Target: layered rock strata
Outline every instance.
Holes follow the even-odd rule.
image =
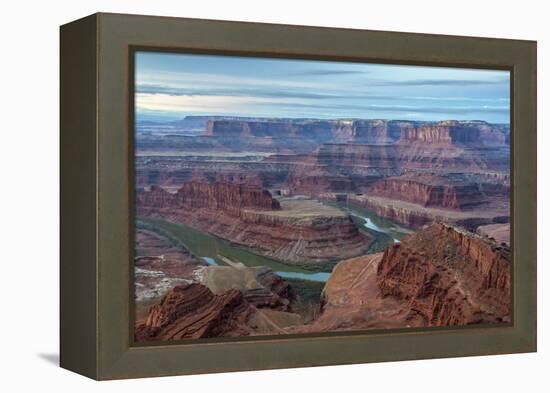
[[[390,144],[397,141],[404,142],[418,141],[433,144],[456,144],[484,146],[505,145],[507,134],[505,129],[482,121],[461,121],[421,122],[391,120],[365,119],[347,120],[343,119],[329,120],[303,119],[212,119],[207,122],[204,135],[213,137],[252,138],[268,138],[284,140],[290,138],[296,138],[313,140],[319,142],[351,142],[369,144]]]
[[[231,289],[219,295],[215,295],[204,285],[192,283],[176,286],[157,304],[152,306],[146,318],[136,323],[135,330],[135,338],[137,342],[160,340],[160,341],[217,337],[240,337],[255,334],[277,334],[282,330],[250,304],[246,300],[238,289]]]
[[[419,228],[427,224],[438,221],[462,226],[474,232],[478,226],[489,224],[507,222],[509,215],[509,203],[506,197],[497,198],[493,197],[488,204],[471,205],[460,210],[456,209],[452,209],[442,206],[424,206],[417,203],[402,200],[398,195],[384,197],[368,195],[344,195],[343,201],[348,201],[349,204],[368,209],[377,215],[391,220],[411,228]],[[329,200],[338,200],[338,194],[323,194],[322,197]]]
[[[385,178],[377,181],[368,187],[367,194],[406,201],[418,204],[425,207],[439,207],[449,209],[461,210],[483,204],[488,202],[478,183],[472,182],[468,182],[461,180],[453,181],[451,177],[446,177],[423,173],[409,173],[402,176]]]
[[[510,278],[511,270],[509,249],[481,237],[444,224],[433,224],[407,237],[400,243],[388,246],[384,253],[367,255],[340,262],[335,267],[323,291],[321,315],[311,324],[287,329],[290,333],[302,333],[322,331],[357,330],[380,328],[446,326],[510,322]]]
[[[435,224],[408,237],[401,243],[387,248],[378,266],[377,280],[381,295],[399,300],[406,305],[408,321],[412,324],[423,326],[443,326],[479,323],[489,323],[510,322],[510,280],[511,270],[509,249],[470,233],[442,224]]]
[[[419,142],[427,144],[435,144],[446,145],[450,144],[461,145],[470,145],[475,147],[490,146],[504,146],[506,143],[506,136],[504,131],[500,128],[481,121],[457,121],[450,120],[434,123],[428,123],[422,124],[416,127],[404,128],[402,130],[399,143],[412,143]]]
[[[312,323],[300,324],[293,314],[269,307],[263,312],[238,288],[218,288],[214,292],[200,284],[187,284],[176,286],[157,304],[152,307],[145,318],[136,323],[136,341],[188,339],[196,338],[319,332],[328,331],[464,325],[485,323],[489,324],[510,322],[510,285],[511,279],[510,250],[489,239],[443,224],[432,224],[407,237],[400,243],[388,246],[384,253],[365,255],[340,262],[335,267],[321,295],[321,312]],[[274,322],[271,316],[286,322],[286,328]],[[277,284],[271,288],[287,290]]]
[[[183,223],[238,244],[257,249],[261,253],[287,262],[300,263],[323,262],[347,258],[366,252],[369,246],[369,240],[364,234],[360,233],[349,217],[338,209],[331,208],[310,200],[293,200],[284,202],[283,206],[266,191],[252,187],[244,187],[233,184],[187,183],[176,194],[171,194],[158,187],[152,187],[150,191],[139,191],[136,196],[137,214],[142,216],[157,217]]]

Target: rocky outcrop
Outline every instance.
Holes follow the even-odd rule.
[[[377,280],[381,295],[394,298],[406,305],[408,322],[424,326],[441,326],[506,322],[510,320],[510,279],[511,271],[509,250],[473,234],[464,232],[456,228],[441,224],[435,224],[406,238],[403,242],[387,248],[378,266]]]
[[[409,173],[399,177],[391,177],[382,179],[370,185],[367,191],[368,195],[372,195],[407,201],[418,204],[425,207],[439,207],[449,209],[456,209],[460,210],[482,204],[488,202],[478,183],[465,181],[461,179],[454,180],[450,177],[437,176],[432,174],[422,173]]]
[[[292,138],[310,139],[317,141],[329,141],[332,137],[333,122],[320,120],[300,121],[284,120],[264,120],[248,121],[220,120],[208,121],[204,135],[213,136],[248,138],[252,137],[259,138],[273,138],[277,139]]]
[[[417,123],[398,121],[376,120],[326,120],[304,119],[259,119],[246,121],[239,119],[234,120],[222,119],[209,121],[206,126],[205,135],[221,137],[258,138],[271,138],[281,140],[288,138],[298,138],[316,141],[320,143],[340,141],[379,144],[387,144],[392,143],[399,139],[404,128],[412,127]]]
[[[487,224],[508,222],[509,214],[509,205],[507,197],[495,197],[487,198],[490,203],[463,205],[463,209],[455,209],[439,206],[425,206],[413,202],[405,201],[397,195],[385,197],[361,194],[351,194],[338,199],[338,194],[321,194],[325,200],[337,200],[343,202],[348,201],[350,205],[366,208],[377,215],[399,223],[411,228],[419,228],[429,223],[436,222],[443,222],[464,227],[471,231],[475,231],[478,226]]]
[[[419,228],[439,218],[439,219],[444,218],[436,216],[429,211],[421,209],[412,209],[405,206],[399,206],[395,203],[386,202],[379,198],[360,195],[349,195],[347,199],[350,204],[367,209],[373,212],[377,215],[399,223],[411,228]]]
[[[187,182],[178,191],[176,195],[178,201],[182,207],[193,208],[199,208],[218,209],[231,214],[238,215],[243,208],[250,208],[270,210],[280,209],[279,202],[271,196],[269,192],[258,187],[249,185],[223,182],[206,183],[196,182]]]
[[[375,179],[392,176],[397,176],[408,171],[422,171],[437,172],[445,175],[449,172],[460,173],[509,172],[509,149],[505,147],[490,147],[479,149],[448,144],[400,143],[389,145],[331,144],[322,144],[303,161],[303,167],[297,167],[293,170],[299,174],[315,172],[333,175],[346,176],[355,181],[360,177]]]
[[[506,143],[506,135],[499,127],[495,127],[485,122],[479,121],[449,121],[434,123],[427,123],[414,127],[403,128],[399,142],[403,144],[418,143],[426,144],[445,145],[455,144],[456,145],[469,145],[474,147],[491,146],[504,146]]]
[[[137,341],[164,340],[175,340],[191,338],[226,337],[288,333],[305,333],[346,330],[384,329],[410,327],[449,326],[489,323],[510,322],[510,291],[511,275],[510,250],[486,238],[443,224],[433,224],[412,234],[397,244],[389,245],[384,253],[366,255],[339,262],[335,267],[321,295],[321,308],[317,317],[309,324],[298,323],[296,316],[272,304],[265,304],[263,295],[256,299],[253,293],[246,295],[248,287],[218,288],[212,291],[202,284],[185,284],[176,286],[157,304],[151,307],[146,317],[136,323],[135,336]],[[282,297],[287,296],[289,288],[266,271],[255,275],[257,282],[262,281],[264,290],[268,288]],[[249,272],[245,266],[225,266],[238,273]],[[275,323],[272,317],[282,321],[292,319],[284,328]],[[220,284],[227,285],[226,277],[217,277]],[[247,281],[246,274],[240,277]]]
[[[212,183],[192,181],[184,184],[175,194],[171,194],[156,186],[152,186],[150,192],[141,192],[137,194],[137,206],[150,207],[180,209],[199,209],[203,208],[222,211],[233,216],[238,216],[242,209],[246,208],[250,208],[271,210],[280,209],[279,202],[273,198],[268,191],[255,186],[224,182],[214,182]]]
[[[146,318],[136,323],[135,332],[135,340],[139,342],[158,340],[162,341],[216,337],[240,337],[258,333],[269,334],[276,334],[280,330],[255,308],[246,301],[239,289],[231,289],[219,295],[215,295],[205,286],[193,283],[176,286],[157,304],[152,306]]]
[[[184,186],[175,194],[171,194],[159,187],[154,187],[149,191],[142,190],[136,194],[137,216],[156,217],[186,224],[237,244],[253,248],[265,255],[291,263],[313,263],[337,260],[359,255],[369,248],[369,238],[359,231],[348,215],[337,209],[326,206],[311,200],[291,200],[281,204],[263,192],[255,191],[245,197],[231,186],[218,188],[215,184],[212,188],[202,184],[198,187],[192,186]],[[232,197],[226,196],[219,190],[230,190]]]
[[[258,267],[247,267],[242,263],[232,261],[224,257],[220,258],[228,265],[224,266],[209,266],[200,272],[200,283],[206,286],[215,294],[221,294],[231,289],[239,289],[247,301],[258,308],[266,308],[275,309],[283,311],[290,311],[291,307],[291,303],[295,300],[295,296],[288,282],[273,272],[270,268],[262,266]]]
[[[284,162],[273,163],[254,156],[250,159],[246,157],[241,160],[233,160],[193,159],[174,159],[162,157],[147,158],[137,157],[136,162],[136,183],[138,187],[146,187],[153,185],[168,187],[179,186],[187,182],[194,181],[198,178],[206,179],[210,182],[216,181],[253,184],[267,188],[274,188],[279,187],[286,182],[291,164]]]
[[[391,298],[381,296],[377,283],[377,267],[382,257],[381,253],[362,256],[339,262],[335,267],[321,295],[321,309],[320,314],[311,324],[298,326],[287,329],[287,333],[306,333],[353,330],[364,330],[377,328],[384,329],[409,326],[406,321],[406,312],[399,302]]]
[[[364,192],[374,181],[387,177],[399,176],[410,171],[426,171],[445,176],[450,172],[485,175],[488,183],[478,182],[487,196],[503,196],[509,193],[509,183],[491,180],[490,176],[508,176],[510,166],[509,147],[506,142],[509,131],[508,126],[475,121],[420,122],[385,120],[344,119],[328,120],[300,119],[214,118],[208,124],[206,135],[199,136],[163,135],[140,135],[137,141],[136,178],[137,184],[147,186],[153,184],[171,187],[192,181],[194,173],[199,173],[210,180],[237,179],[272,189],[295,189],[294,193],[314,196],[321,192]],[[177,161],[165,154],[171,151],[179,151]],[[250,155],[231,157],[234,152],[249,152]]]
[[[404,143],[419,142],[427,144],[450,144],[482,146],[504,146],[507,142],[507,136],[506,129],[481,121],[458,121],[452,120],[437,122],[421,122],[369,119],[347,120],[343,119],[329,120],[301,119],[214,119],[207,122],[205,132],[205,136],[249,138],[272,138],[276,139],[295,138],[310,139],[320,143],[327,142],[336,142],[372,144],[391,144],[397,141]]]
[[[332,141],[345,142],[350,142],[366,144],[391,144],[397,141],[400,137],[403,130],[410,127],[414,127],[417,123],[416,122],[372,119],[373,120],[340,120],[334,121],[333,130],[334,137]]]
[[[388,246],[384,253],[367,255],[339,262],[334,269],[322,293],[322,306],[320,316],[310,325],[293,327],[287,331],[293,333],[308,333],[322,331],[381,329],[413,327],[446,326],[486,323],[510,322],[510,277],[511,271],[509,250],[472,233],[467,233],[453,227],[441,224],[435,224],[424,228],[409,236],[400,243]]]

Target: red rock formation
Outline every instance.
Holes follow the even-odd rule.
[[[435,224],[408,237],[401,243],[387,248],[378,267],[378,285],[383,296],[390,296],[404,303],[408,312],[407,320],[422,326],[437,326],[460,325],[476,323],[494,323],[510,321],[510,277],[511,271],[509,250],[470,233],[463,232],[455,228],[441,224]]]
[[[136,161],[136,179],[139,186],[157,185],[172,186],[190,181],[193,172],[200,172],[212,181],[224,176],[228,179],[246,178],[248,185],[253,177],[263,188],[284,188],[289,178],[313,177],[311,193],[305,187],[300,193],[316,195],[316,184],[325,177],[329,188],[333,179],[348,177],[355,190],[362,190],[373,181],[383,177],[396,176],[411,170],[437,172],[444,175],[449,172],[482,173],[504,176],[509,173],[509,146],[505,144],[509,131],[505,126],[476,121],[414,122],[377,120],[318,120],[296,119],[214,119],[209,123],[208,136],[192,137],[175,136],[159,137],[142,135],[138,141],[138,150],[147,150],[147,154]],[[165,154],[152,156],[150,150],[213,152],[210,158],[188,156],[181,160],[166,159]],[[280,153],[269,157],[258,156],[253,158],[227,160],[222,157],[214,158],[220,152],[244,152],[242,151]],[[508,190],[489,184],[483,191],[504,195]],[[323,191],[341,192],[341,190],[324,188]],[[333,185],[340,187],[340,182]]]
[[[399,139],[403,128],[412,127],[417,123],[412,122],[380,120],[374,119],[372,120],[338,120],[333,122],[333,141],[346,142],[352,142],[368,144],[389,144],[393,143]]]
[[[388,203],[384,204],[376,202],[373,198],[366,197],[361,195],[349,195],[347,199],[351,205],[353,205],[365,208],[373,212],[377,215],[402,224],[411,228],[419,228],[434,221],[437,217],[424,210],[415,210],[409,209],[399,206],[395,203]]]
[[[389,297],[383,298],[377,284],[377,268],[383,253],[367,255],[339,262],[335,267],[322,293],[321,312],[317,319],[312,324],[291,327],[287,329],[287,333],[306,333],[353,330],[364,330],[378,328],[382,329],[399,328],[411,326],[406,320],[406,309],[401,303]]]
[[[445,174],[449,172],[500,172],[507,173],[509,169],[509,149],[505,147],[487,147],[482,150],[447,144],[406,143],[402,142],[390,145],[329,144],[323,144],[305,159],[302,167],[296,166],[297,173],[316,171],[316,174],[346,175],[351,177],[355,175],[384,177],[395,176],[410,170],[425,170]],[[294,158],[288,157],[287,160],[298,161]]]
[[[352,140],[359,141],[362,143],[383,144],[388,144],[393,143],[399,139],[403,130],[413,126],[414,123],[398,121],[374,120],[358,120],[353,122],[355,131]]]
[[[243,208],[251,208],[271,210],[280,209],[279,202],[271,196],[269,192],[258,187],[241,184],[217,182],[213,183],[188,182],[184,184],[177,194],[178,201],[183,207],[190,208],[198,208],[219,209],[234,215],[238,215]]]
[[[470,145],[474,147],[491,146],[504,146],[506,142],[506,135],[502,130],[485,122],[477,121],[443,121],[436,123],[429,123],[423,124],[417,127],[403,128],[399,142],[406,144],[419,142],[425,144],[448,145],[452,144],[461,145]]]
[[[218,137],[259,138],[302,138],[314,140],[321,142],[355,142],[371,144],[391,144],[398,140],[403,143],[418,142],[430,144],[455,144],[480,146],[502,146],[506,144],[506,130],[482,121],[464,121],[416,122],[377,120],[316,120],[266,119],[247,120],[237,119],[208,120],[206,127],[205,135]]]
[[[191,284],[176,286],[156,305],[151,308],[146,318],[136,323],[135,336],[137,341],[214,337],[231,337],[264,334],[295,333],[382,328],[449,326],[485,323],[501,323],[510,321],[510,280],[511,270],[509,249],[476,235],[442,224],[433,224],[409,236],[400,243],[388,246],[384,253],[363,256],[341,262],[336,265],[323,291],[321,314],[310,324],[289,326],[283,330],[259,310],[248,302],[239,289],[231,289],[216,295],[203,285]],[[288,290],[267,277],[265,284],[275,291],[279,288],[283,296]]]
[[[175,222],[181,222],[214,235],[248,247],[252,247],[266,255],[289,262],[297,263],[322,262],[341,259],[359,255],[369,248],[369,238],[360,233],[349,217],[338,210],[324,206],[314,201],[302,201],[288,202],[286,210],[268,210],[267,206],[277,206],[274,199],[266,197],[264,193],[255,191],[251,194],[236,192],[234,186],[220,187],[215,185],[201,184],[197,186],[184,186],[175,194],[171,194],[155,186],[151,191],[139,191],[136,196],[137,216],[159,217]],[[230,196],[224,196],[223,190],[230,192]]]
[[[160,302],[152,307],[145,319],[136,323],[135,332],[135,338],[137,342],[156,340],[173,340],[205,338],[210,337],[234,337],[251,335],[256,329],[254,319],[257,318],[257,310],[246,301],[239,290],[235,289],[230,290],[220,295],[215,295],[205,286],[198,284],[187,284],[174,287]]]
[[[279,202],[271,196],[269,192],[258,187],[240,184],[223,182],[216,182],[210,183],[193,181],[184,184],[176,194],[171,194],[156,186],[151,186],[150,192],[139,192],[136,197],[138,206],[147,206],[159,208],[188,209],[204,208],[214,210],[219,210],[234,216],[239,216],[240,212],[243,208],[252,208],[270,210],[280,209]]]
[[[450,209],[462,209],[488,202],[482,192],[478,183],[468,182],[461,179],[454,181],[449,177],[438,176],[424,173],[410,173],[403,176],[385,178],[378,181],[369,186],[367,191],[368,195],[372,195],[407,201],[421,205],[425,207],[438,207]]]
[[[312,324],[286,329],[290,333],[307,333],[323,331],[381,329],[412,327],[463,325],[481,323],[498,323],[510,321],[510,279],[511,269],[508,249],[470,233],[466,233],[446,225],[434,224],[411,235],[398,244],[388,246],[384,253],[367,255],[339,262],[334,269],[323,291],[321,314]]]
[[[416,128],[414,127],[403,129],[399,143],[404,143],[419,142],[427,144],[436,144],[447,145],[452,143],[452,139],[450,135],[450,128],[437,125],[428,124]]]
[[[237,120],[214,120],[208,122],[206,128],[205,135],[212,136],[234,137],[245,138],[249,137],[272,138],[282,139],[287,138],[301,138],[319,140],[330,140],[332,136],[333,121],[314,120],[308,121],[272,120],[241,121]]]

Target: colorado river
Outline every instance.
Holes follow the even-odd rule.
[[[282,277],[293,279],[320,282],[326,282],[330,274],[328,271],[320,272],[319,266],[313,267],[309,270],[301,266],[286,264],[271,258],[255,253],[245,247],[235,245],[225,240],[207,234],[185,225],[173,223],[162,219],[143,218],[139,218],[136,223],[137,227],[153,231],[169,239],[173,244],[182,246],[189,250],[195,256],[203,260],[209,265],[226,265],[221,256],[225,257],[231,260],[238,261],[249,267],[256,266],[267,266]],[[332,264],[326,264],[326,269],[331,270]]]
[[[341,208],[341,209],[349,212],[352,217],[359,218],[362,222],[363,226],[369,230],[387,235],[395,242],[399,242],[404,237],[412,232],[411,230],[400,225],[388,219],[379,216],[367,209],[351,205],[347,206],[345,202],[330,202],[329,205]]]
[[[209,265],[226,265],[222,257],[241,262],[247,266],[267,266],[282,277],[289,279],[302,280],[317,282],[326,282],[330,276],[331,264],[325,264],[324,268],[318,265],[305,268],[307,264],[299,265],[286,264],[269,257],[261,255],[251,249],[233,244],[229,242],[180,223],[176,224],[162,219],[144,218],[139,218],[136,223],[137,227],[141,227],[156,232],[170,240],[176,245],[180,245],[188,250],[195,256],[203,260]],[[356,225],[368,232],[373,239],[372,245],[368,252],[372,253],[383,251],[390,242],[397,243],[411,231],[397,225],[391,221],[377,216],[368,210],[357,207],[347,207],[343,204],[337,203],[327,203],[331,205],[348,211]]]
[[[313,273],[309,273],[291,272],[277,271],[276,273],[280,276],[284,278],[290,278],[306,280],[311,281],[326,282],[330,276],[330,273],[324,272]]]

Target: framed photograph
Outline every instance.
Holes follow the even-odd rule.
[[[109,14],[96,14],[61,27],[61,366],[96,379],[109,379],[536,351],[536,42],[526,41]]]

